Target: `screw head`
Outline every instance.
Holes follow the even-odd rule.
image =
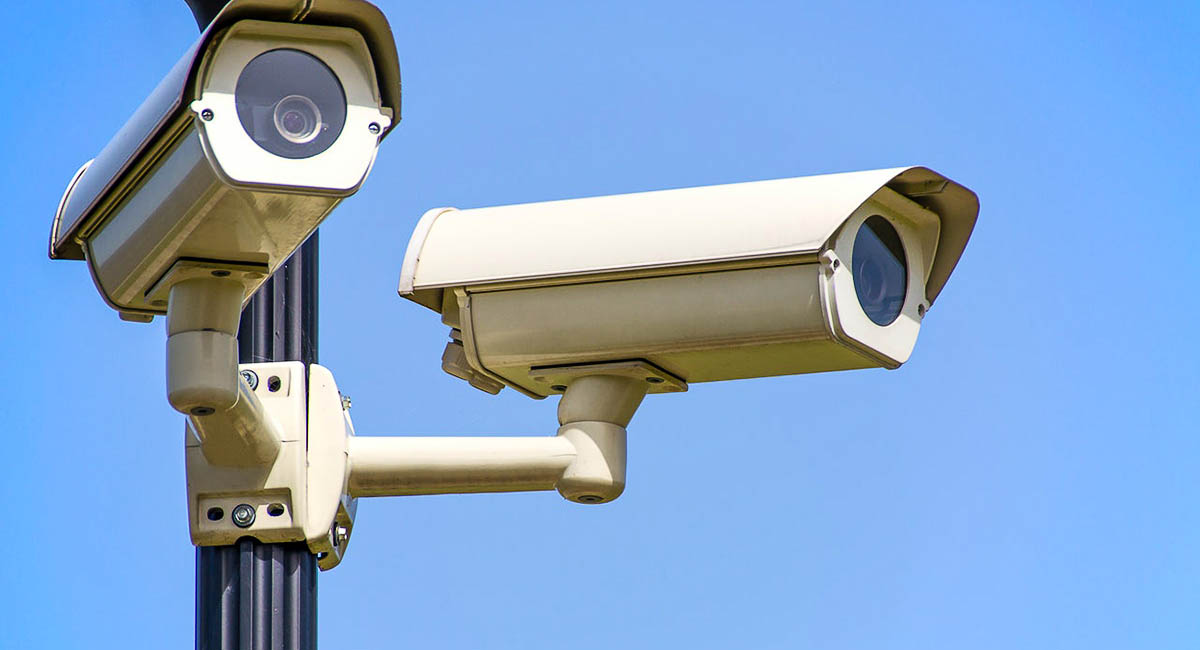
[[[201,118],[205,121],[211,121],[214,117],[214,112],[210,109],[205,108],[201,112]]]
[[[240,504],[232,510],[231,517],[235,525],[241,528],[246,528],[252,525],[255,520],[255,509],[248,504]]]
[[[257,374],[253,371],[248,369],[244,369],[240,371],[241,376],[248,384],[251,390],[256,390],[259,380]]]
[[[369,132],[378,135],[381,131],[381,126],[377,123],[371,122],[368,127]]]

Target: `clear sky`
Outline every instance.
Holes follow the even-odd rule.
[[[553,434],[555,401],[484,395],[440,371],[444,330],[436,315],[395,295],[401,257],[416,219],[431,206],[468,207],[918,164],[932,167],[977,191],[982,205],[978,226],[954,276],[926,319],[912,361],[897,371],[875,370],[697,385],[686,394],[648,398],[630,427],[629,488],[613,505],[582,508],[550,493],[364,500],[346,562],[320,577],[320,638],[322,647],[547,648],[1195,648],[1200,642],[1200,483],[1196,180],[1200,165],[1200,9],[1196,3],[689,2],[381,3],[395,31],[404,82],[403,122],[384,144],[365,188],[335,211],[321,230],[320,358],[352,400],[360,434]],[[2,248],[5,315],[0,321],[5,452],[0,463],[0,518],[6,529],[0,586],[0,648],[189,648],[193,637],[194,556],[186,526],[181,417],[164,400],[164,326],[122,323],[98,296],[82,263],[48,261],[45,251],[51,216],[72,172],[105,144],[198,34],[184,2],[13,2],[0,29]]]

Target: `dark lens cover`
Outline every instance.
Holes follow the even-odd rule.
[[[859,303],[868,317],[877,325],[886,326],[894,322],[902,310],[907,291],[907,264],[902,242],[894,227],[883,216],[873,215],[864,221],[856,234],[852,255],[852,265],[853,279]]]
[[[275,49],[256,56],[243,70],[235,88],[235,101],[239,119],[247,134],[262,148],[278,156],[294,159],[311,157],[324,151],[336,141],[344,127],[347,107],[343,88],[331,69],[313,55],[294,49]]]

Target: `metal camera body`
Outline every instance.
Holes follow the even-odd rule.
[[[688,383],[873,367],[895,368],[909,360],[922,320],[957,263],[976,221],[979,201],[970,190],[927,168],[911,167],[467,210],[441,209],[426,212],[408,245],[398,293],[440,313],[453,334],[442,363],[448,371],[491,393],[506,385],[535,399],[565,391],[575,377],[597,374],[630,376],[645,381],[649,393],[685,390]]]
[[[101,153],[79,171],[66,191],[52,224],[50,258],[86,259],[97,288],[107,302],[129,320],[148,320],[167,311],[170,286],[183,279],[217,273],[242,285],[245,300],[310,235],[340,200],[357,191],[372,165],[379,141],[399,115],[399,69],[391,33],[383,14],[370,4],[356,1],[281,2],[277,0],[234,0],[223,10]],[[324,75],[324,97],[309,98],[314,76]],[[269,93],[279,94],[271,111]]]
[[[378,8],[359,0],[232,0],[107,146],[74,176],[54,217],[50,242],[50,258],[85,259],[101,296],[127,320],[149,321],[156,315],[167,314],[167,384],[169,401],[178,411],[201,418],[192,421],[203,438],[205,424],[249,441],[247,417],[265,427],[252,391],[239,383],[236,365],[236,339],[240,310],[257,288],[306,240],[339,202],[357,190],[371,168],[379,142],[400,114],[399,66],[390,27]],[[274,453],[272,441],[265,450],[230,452],[260,458]]]

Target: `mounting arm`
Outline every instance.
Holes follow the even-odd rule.
[[[305,541],[324,571],[340,563],[354,527],[358,497],[547,490],[555,489],[568,500],[586,504],[610,502],[624,491],[626,472],[626,427],[648,390],[643,374],[582,374],[570,379],[558,409],[559,428],[553,437],[356,437],[348,412],[349,404],[341,395],[330,371],[316,364],[306,367],[297,361],[240,365],[243,374],[263,380],[235,382],[241,393],[215,391],[233,404],[207,415],[190,415],[185,441],[190,531],[194,545],[227,545],[246,535],[268,542]],[[272,439],[279,445],[277,455],[266,461],[233,465],[225,451],[236,450],[252,459],[254,450],[269,451]],[[172,295],[172,306],[187,304],[187,286]],[[171,392],[177,409],[192,404],[177,397],[195,392]],[[212,374],[214,382],[227,376],[224,368]],[[250,414],[249,422],[239,422],[240,413]],[[173,387],[189,385],[183,382],[168,383]],[[214,296],[210,286],[202,295]]]
[[[619,497],[625,486],[627,425],[646,392],[646,382],[630,377],[597,375],[578,378],[569,385],[559,406],[560,427],[555,437],[354,437],[348,442],[349,492],[352,497],[551,490],[556,488],[565,498],[580,503],[604,503]]]

